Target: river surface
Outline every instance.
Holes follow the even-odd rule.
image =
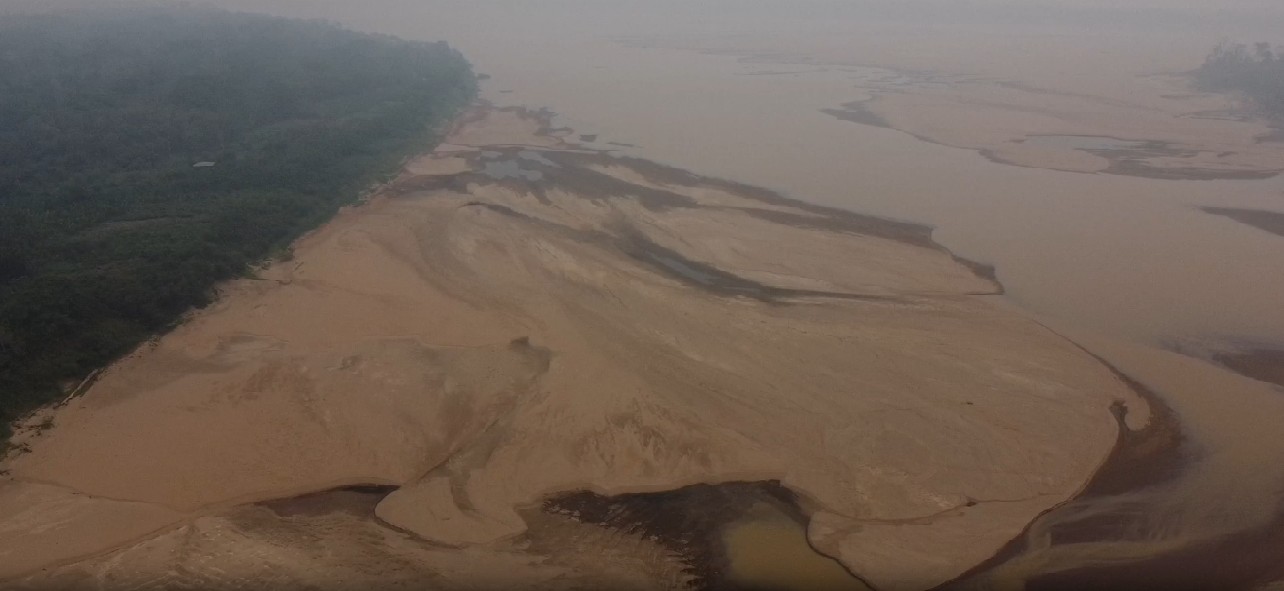
[[[949,76],[980,76],[1029,85],[1076,84],[1099,101],[1141,101],[1128,89],[1152,83],[1147,76],[1190,70],[1219,39],[1274,40],[1265,23],[1181,17],[1170,31],[1157,24],[1094,26],[1090,22],[968,23],[873,23],[845,10],[826,15],[824,3],[805,4],[796,10],[687,10],[676,4],[534,2],[420,3],[389,1],[361,2],[279,2],[242,7],[336,20],[356,28],[452,43],[485,74],[484,97],[498,104],[550,108],[559,122],[603,147],[735,181],[768,187],[809,202],[933,225],[935,239],[961,256],[994,265],[1007,294],[995,304],[1020,308],[1154,390],[1177,413],[1189,464],[1173,482],[1111,496],[1076,501],[1031,527],[1030,553],[1004,567],[1018,580],[1030,573],[1104,564],[1123,556],[1149,556],[1260,525],[1274,519],[1284,490],[1284,390],[1240,376],[1191,354],[1242,346],[1284,348],[1284,238],[1199,209],[1229,207],[1284,211],[1284,176],[1261,180],[1173,180],[1068,172],[995,162],[976,151],[928,142],[899,130],[838,120],[822,111],[869,98],[871,84],[949,85]],[[1046,533],[1055,525],[1102,515],[1132,515],[1132,538],[1052,545]],[[1049,135],[1032,143],[1081,151],[1120,149],[1147,138],[1128,133]],[[494,165],[494,175],[521,174],[515,165]]]

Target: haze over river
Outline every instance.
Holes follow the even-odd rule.
[[[1210,360],[1219,353],[1284,347],[1284,237],[1200,209],[1226,207],[1284,212],[1284,178],[1270,173],[1284,166],[1284,145],[1256,140],[1271,130],[1237,115],[1229,99],[1189,91],[1184,77],[1220,39],[1281,42],[1284,15],[1266,3],[1219,11],[1151,2],[1147,11],[1001,9],[974,3],[974,10],[807,3],[705,3],[698,10],[678,3],[325,1],[216,2],[224,6],[335,20],[354,28],[452,43],[489,77],[483,95],[495,105],[550,109],[589,144],[708,175],[766,187],[803,201],[935,226],[933,238],[960,256],[995,266],[1006,300],[1153,390],[1175,413],[1185,439],[1181,475],[1156,486],[1078,500],[1042,517],[1029,531],[1028,547],[1038,550],[1056,526],[1101,515],[1130,515],[1125,534],[1053,546],[1001,566],[1014,574],[1101,564],[1120,557],[1150,555],[1275,521],[1284,489],[1284,392],[1277,386],[1232,373]],[[1129,414],[1135,427],[1145,413]]]

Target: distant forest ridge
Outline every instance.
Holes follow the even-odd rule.
[[[1284,48],[1273,48],[1267,43],[1256,43],[1251,46],[1237,43],[1222,43],[1211,52],[1199,69],[1195,70],[1195,82],[1198,87],[1205,90],[1243,93],[1265,116],[1284,121]]]
[[[6,16],[0,20],[0,426],[0,436],[7,437],[10,422],[66,393],[66,387],[172,325],[188,310],[209,303],[215,283],[237,276],[327,218],[371,184],[396,172],[405,156],[432,148],[446,124],[476,95],[476,79],[466,59],[443,43],[424,43],[345,30],[334,24],[192,8],[139,8]]]

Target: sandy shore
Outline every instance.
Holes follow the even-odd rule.
[[[1243,208],[1205,207],[1201,210],[1211,214],[1224,216],[1241,223],[1246,224],[1276,235],[1284,237],[1284,213],[1273,211]]]
[[[224,287],[221,298],[171,333],[109,368],[88,391],[52,412],[53,427],[24,434],[27,450],[5,460],[0,500],[27,510],[0,512],[0,574],[12,588],[57,588],[94,581],[110,588],[167,583],[225,587],[242,578],[290,589],[341,579],[343,586],[435,583],[448,589],[482,585],[676,587],[689,580],[690,567],[658,541],[537,509],[550,499],[582,490],[601,495],[664,492],[695,484],[776,481],[807,509],[809,543],[879,589],[923,589],[951,579],[995,553],[1039,514],[1081,492],[1120,438],[1116,415],[1123,404],[1143,428],[1148,407],[1112,369],[1037,323],[976,296],[1000,289],[990,277],[932,242],[929,229],[792,201],[763,190],[574,146],[539,113],[482,108],[467,116],[438,151],[413,162],[392,186],[296,243],[294,258]],[[374,510],[277,510],[261,502],[357,485],[343,494],[393,491],[368,502]]]

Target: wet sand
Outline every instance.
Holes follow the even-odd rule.
[[[1024,587],[1030,591],[1070,591],[1088,589],[1124,589],[1142,591],[1250,591],[1264,588],[1269,583],[1284,580],[1284,513],[1282,509],[1277,519],[1261,526],[1208,542],[1196,544],[1171,552],[1121,565],[1078,569],[1041,575],[1030,579]]]
[[[315,516],[343,512],[356,516],[373,517],[375,513],[375,508],[382,499],[396,490],[397,486],[383,485],[351,485],[333,489],[305,494],[287,498],[263,501],[258,504],[271,510],[280,517]]]
[[[1278,350],[1257,350],[1244,352],[1218,354],[1213,357],[1217,362],[1236,372],[1254,379],[1284,387],[1284,351]]]
[[[1276,211],[1236,208],[1204,207],[1203,211],[1216,215],[1224,216],[1236,221],[1279,236],[1284,236],[1284,213]]]

